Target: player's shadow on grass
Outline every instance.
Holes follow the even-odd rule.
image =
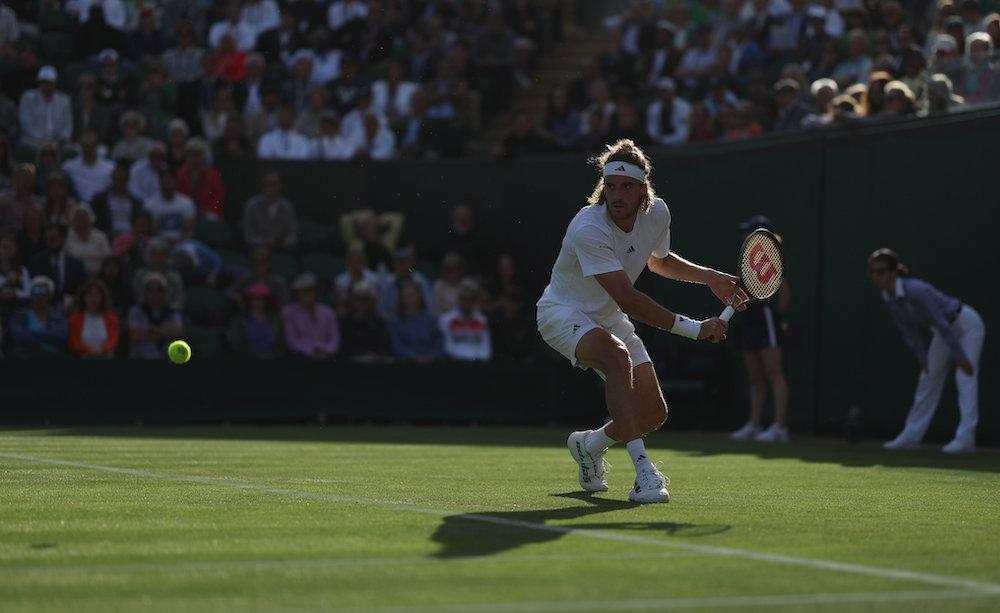
[[[488,556],[526,545],[555,541],[575,531],[602,530],[625,534],[631,531],[642,531],[644,537],[671,536],[694,537],[720,533],[729,530],[731,526],[722,524],[709,524],[703,525],[673,522],[619,521],[567,525],[564,521],[594,516],[615,511],[636,511],[640,505],[623,501],[600,498],[581,492],[572,492],[553,496],[576,499],[588,504],[554,509],[460,514],[445,517],[431,538],[442,547],[433,557],[442,558]]]

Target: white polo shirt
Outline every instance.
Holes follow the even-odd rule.
[[[663,200],[657,197],[647,212],[638,214],[632,231],[626,233],[616,226],[609,216],[605,205],[589,205],[582,208],[570,223],[553,269],[550,281],[537,305],[541,307],[553,304],[575,307],[598,322],[607,321],[613,316],[620,313],[619,307],[593,276],[623,269],[633,284],[645,268],[650,255],[661,258],[669,254],[671,214]]]

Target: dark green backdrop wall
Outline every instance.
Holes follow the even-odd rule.
[[[794,296],[789,317],[789,370],[792,387],[791,422],[800,431],[836,430],[850,405],[861,407],[868,428],[888,434],[902,423],[916,381],[917,365],[903,345],[865,275],[865,256],[880,245],[897,248],[916,274],[978,309],[990,327],[1000,313],[1000,295],[993,277],[997,262],[992,243],[1000,217],[998,202],[1000,110],[954,115],[944,118],[685,149],[654,156],[654,181],[673,213],[673,247],[678,253],[711,266],[732,270],[739,238],[735,223],[751,214],[764,213],[774,220],[785,241],[788,280]],[[510,162],[458,161],[369,163],[267,163],[256,161],[222,166],[229,190],[228,216],[237,223],[244,201],[257,192],[262,172],[270,165],[281,171],[285,190],[304,220],[334,224],[342,213],[358,208],[404,211],[407,215],[405,240],[413,242],[431,259],[446,230],[450,208],[461,201],[474,207],[481,230],[502,250],[515,254],[536,293],[544,286],[566,225],[592,189],[597,175],[581,155]],[[698,316],[714,315],[720,308],[703,288],[654,279],[646,272],[639,285],[672,308]],[[1000,352],[989,333],[981,363],[981,439],[1000,440],[1000,419],[995,410],[1000,388],[993,376],[1000,364]],[[737,377],[738,394],[717,394],[719,427],[738,422],[744,409],[741,377]],[[946,436],[958,418],[952,383],[932,428],[936,436]],[[687,342],[654,332],[657,343]],[[728,355],[728,366],[739,372],[738,356]]]

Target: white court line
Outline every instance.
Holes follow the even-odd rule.
[[[693,552],[622,552],[597,554],[509,555],[460,556],[448,558],[416,557],[382,558],[341,558],[273,560],[236,560],[209,562],[147,563],[113,564],[35,565],[0,567],[0,576],[24,574],[47,574],[60,572],[109,573],[134,572],[179,572],[225,570],[270,570],[284,568],[311,567],[339,567],[436,564],[488,562],[526,562],[615,560],[628,559],[659,559],[683,557],[695,557],[706,555]]]
[[[927,573],[784,555],[658,539],[601,530],[544,524],[481,514],[458,514],[451,511],[419,507],[401,503],[363,498],[354,498],[314,492],[193,476],[179,475],[77,462],[5,452],[0,452],[0,457],[22,461],[95,470],[138,477],[210,485],[232,489],[265,492],[301,498],[351,505],[360,505],[444,517],[450,517],[533,530],[573,535],[600,540],[669,548],[720,556],[778,563],[869,576],[919,582],[927,584],[982,591],[1000,594],[1000,584]]]
[[[722,597],[708,597],[632,600],[598,601],[576,600],[569,602],[543,602],[390,607],[315,609],[285,611],[281,613],[551,613],[590,611],[614,611],[704,609],[821,605],[828,604],[867,604],[937,600],[995,598],[996,594],[974,591],[932,590],[926,591],[883,592],[861,592]]]

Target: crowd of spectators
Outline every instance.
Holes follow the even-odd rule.
[[[66,154],[78,154],[82,133],[93,131],[101,160],[143,160],[156,143],[163,142],[173,171],[185,159],[186,138],[200,137],[207,160],[257,156],[269,159],[355,160],[459,155],[481,130],[484,116],[504,109],[519,89],[526,87],[539,58],[559,35],[561,2],[550,0],[93,0],[3,0],[0,5],[0,129],[6,136],[7,155],[29,162],[44,144],[53,142]]]
[[[784,132],[937,114],[1000,100],[1000,18],[994,0],[704,0],[633,0],[627,12],[607,20],[607,48],[597,57],[587,58],[581,76],[565,87],[552,89],[540,127],[526,112],[519,113],[497,154],[506,157],[563,151],[593,152],[605,143],[624,136],[651,147],[754,138],[770,132]]]
[[[471,208],[462,204],[453,208],[451,223],[436,242],[439,249],[418,260],[416,248],[405,241],[405,215],[395,212],[352,211],[341,216],[336,250],[331,240],[323,252],[309,252],[300,246],[300,226],[294,204],[283,194],[279,172],[269,170],[261,179],[261,191],[243,205],[242,235],[229,241],[238,249],[219,248],[218,231],[233,228],[177,190],[177,176],[165,168],[153,175],[159,188],[144,199],[130,189],[128,166],[113,164],[111,182],[85,202],[70,197],[66,174],[54,169],[39,192],[33,164],[17,165],[15,186],[0,192],[0,352],[9,359],[58,357],[164,359],[166,346],[174,339],[187,338],[201,355],[228,354],[263,359],[285,356],[308,360],[399,361],[532,361],[542,356],[531,311],[514,259],[493,249],[477,232]]]

